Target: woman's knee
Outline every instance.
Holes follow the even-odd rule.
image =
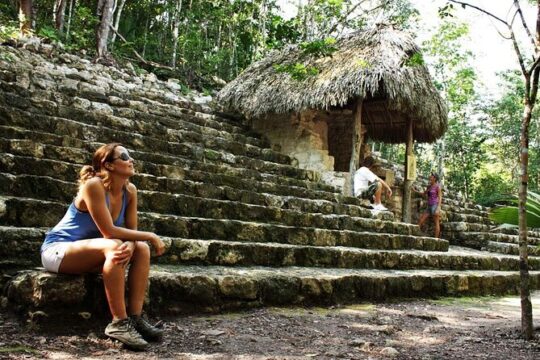
[[[147,242],[139,241],[137,241],[136,244],[133,256],[138,257],[146,258],[150,259],[150,248]]]
[[[121,240],[117,239],[104,239],[103,248],[102,248],[105,255],[111,254],[123,243]]]

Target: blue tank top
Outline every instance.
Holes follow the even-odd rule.
[[[103,237],[89,212],[85,212],[78,210],[72,201],[65,215],[62,219],[56,226],[46,233],[44,242],[41,247],[41,252],[45,250],[50,243],[61,242],[71,242],[79,240],[97,238]],[[114,222],[114,226],[125,227],[125,212],[127,204],[126,193],[126,189],[124,188],[123,193],[121,210],[118,217]],[[107,207],[109,207],[109,194],[106,192],[106,199]]]

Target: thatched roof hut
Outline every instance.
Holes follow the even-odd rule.
[[[351,116],[357,99],[363,99],[362,122],[367,131],[367,138],[381,142],[400,143],[407,141],[407,120],[412,121],[414,140],[422,142],[432,142],[443,135],[447,128],[447,109],[433,84],[427,69],[422,63],[417,61],[420,50],[410,35],[386,25],[380,25],[371,30],[355,32],[337,41],[335,45],[337,49],[332,55],[323,57],[308,55],[298,46],[290,46],[282,51],[272,52],[264,59],[253,64],[219,93],[218,100],[227,110],[240,112],[249,118],[266,118],[269,122],[274,114],[300,113],[306,110],[326,111],[330,117]],[[319,69],[318,73],[301,80],[293,79],[289,73],[276,71],[276,66],[296,63]]]

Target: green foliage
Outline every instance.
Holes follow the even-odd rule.
[[[498,168],[494,171],[490,171],[483,166],[475,175],[473,183],[473,198],[475,202],[484,206],[492,207],[493,206],[505,199],[512,194],[515,187],[511,180]]]
[[[487,131],[490,147],[496,161],[503,164],[503,170],[517,185],[519,176],[518,160],[519,156],[521,117],[523,113],[523,104],[524,84],[519,71],[509,71],[498,75],[501,80],[500,84],[503,94],[500,98],[487,104],[484,108],[489,126]],[[540,135],[539,128],[540,110],[537,106],[533,112],[529,132],[529,186],[531,190],[536,191],[540,188]]]
[[[443,94],[449,109],[449,123],[448,130],[443,140],[445,146],[440,145],[435,147],[437,158],[443,157],[444,163],[446,185],[455,191],[459,191],[469,198],[473,195],[474,190],[473,181],[475,174],[486,157],[486,149],[482,144],[489,138],[483,131],[483,123],[474,116],[479,110],[479,102],[476,90],[477,75],[470,64],[473,55],[464,45],[468,32],[467,24],[451,21],[445,21],[431,39],[424,43],[425,54],[429,61],[434,73],[436,85]]]
[[[98,19],[90,8],[82,6],[78,6],[75,10],[75,14],[74,16],[70,34],[66,35],[67,37],[66,41],[69,48],[76,49],[83,49],[92,51],[95,47],[95,30],[98,23]]]
[[[161,1],[142,0],[138,1],[127,1],[124,6],[118,30],[125,38],[127,43],[117,38],[110,48],[115,57],[133,59],[133,49],[150,61],[175,67],[175,75],[184,77],[187,83],[200,89],[208,85],[204,80],[216,76],[227,81],[234,78],[251,63],[261,58],[271,49],[279,49],[288,44],[300,44],[306,55],[317,57],[331,55],[335,50],[333,36],[361,29],[376,22],[392,22],[399,27],[406,27],[412,20],[417,12],[408,0],[375,0],[367,2],[354,0],[311,0],[297,5],[298,14],[289,19],[283,19],[276,0],[220,0],[198,1],[173,0]],[[67,23],[70,18],[68,5],[66,12],[64,33],[61,37],[53,31],[54,25],[51,11],[55,0],[42,0],[34,2],[36,18],[35,22],[40,36],[56,41],[61,40],[68,50],[84,50],[92,54],[95,48],[95,34],[97,19],[95,15],[96,0],[81,0],[75,1],[68,32]],[[3,32],[3,36],[11,36],[11,30],[17,30],[17,1],[0,2],[0,23],[6,27],[6,20],[13,21],[14,28]],[[315,74],[317,69],[299,65],[289,67],[293,77],[300,79]],[[178,38],[174,39],[174,28],[177,28]],[[173,65],[173,53],[177,55]]]
[[[7,4],[0,3],[0,43],[4,42],[8,40],[16,38],[19,34],[18,22],[16,21],[17,17],[17,11],[12,7]]]
[[[0,43],[4,42],[8,40],[17,38],[19,34],[19,30],[18,27],[11,25],[0,25]]]
[[[371,63],[367,61],[364,59],[358,59],[355,63],[355,65],[362,69],[369,69],[371,67]]]
[[[293,63],[295,64],[279,65],[274,65],[274,69],[278,72],[284,73],[288,73],[293,79],[298,81],[302,81],[311,76],[317,75],[319,72],[318,68],[307,66],[301,63]]]
[[[55,28],[49,26],[45,26],[38,30],[37,35],[44,38],[48,39],[52,41],[59,42],[60,40],[59,34]]]
[[[300,44],[300,47],[303,51],[303,55],[312,55],[316,57],[323,57],[332,55],[336,50],[337,52],[337,47],[335,46],[336,42],[336,38],[328,38],[321,40],[317,40],[310,42],[304,42]]]
[[[301,39],[302,35],[300,29],[299,23],[296,18],[285,20],[280,16],[275,14],[271,16],[267,29],[268,33],[266,41],[266,46],[270,49],[277,49],[281,48],[285,45],[291,43],[296,43]]]
[[[528,191],[527,201],[525,207],[526,209],[527,227],[540,228],[540,195],[532,191]],[[518,207],[514,205],[515,206],[503,206],[493,209],[490,213],[490,219],[498,223],[503,224],[519,225],[518,211],[519,211]],[[509,200],[510,202],[517,205],[518,200],[515,197]]]
[[[439,17],[443,19],[449,17],[453,17],[454,9],[454,4],[450,3],[448,3],[438,9],[438,11]]]
[[[405,61],[404,65],[407,66],[413,67],[414,66],[421,66],[425,64],[425,62],[423,56],[420,52],[415,52]]]

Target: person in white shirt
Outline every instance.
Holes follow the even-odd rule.
[[[392,196],[392,191],[386,182],[373,173],[371,169],[375,164],[375,159],[369,155],[363,160],[362,165],[354,174],[354,196],[366,199],[373,200],[373,206],[374,210],[384,211],[388,210],[385,206],[381,204],[381,198],[383,187],[386,189],[388,196]]]

